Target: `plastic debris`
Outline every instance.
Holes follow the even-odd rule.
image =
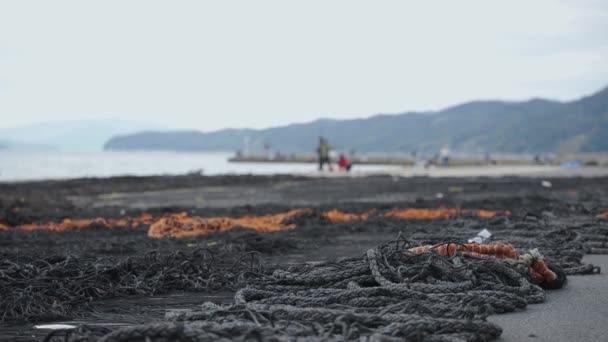
[[[69,329],[74,329],[77,327],[76,326],[64,324],[46,324],[44,325],[37,325],[36,324],[35,329],[46,329],[50,330]]]
[[[492,235],[492,233],[488,230],[484,228],[479,232],[478,232],[476,236],[468,240],[469,243],[478,243],[480,244],[489,239]]]

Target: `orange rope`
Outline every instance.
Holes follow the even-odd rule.
[[[500,259],[507,258],[516,259],[520,257],[511,244],[505,244],[501,242],[486,244],[471,243],[465,244],[448,243],[435,246],[429,245],[415,247],[408,250],[409,252],[418,254],[431,251],[431,250],[444,256],[453,256],[456,251],[463,253],[472,253],[479,255],[492,256]]]
[[[608,211],[601,213],[596,216],[597,218],[608,219]]]
[[[92,226],[100,226],[108,228],[149,226],[157,223],[162,224],[174,223],[178,226],[180,221],[185,221],[180,225],[186,228],[190,225],[200,226],[205,224],[209,226],[208,230],[222,230],[221,227],[239,225],[263,232],[294,228],[290,225],[281,225],[281,217],[288,218],[294,216],[294,212],[300,213],[311,212],[311,209],[296,209],[290,211],[273,215],[249,216],[240,218],[220,217],[205,218],[201,217],[190,217],[186,214],[174,214],[157,217],[144,213],[136,217],[125,217],[116,219],[99,217],[91,219],[80,219],[66,218],[59,222],[30,223],[15,227],[15,229],[30,231],[37,230],[47,230],[58,232],[74,229],[80,229]],[[321,216],[333,223],[356,221],[364,221],[375,215],[382,217],[394,217],[404,219],[413,219],[428,220],[446,218],[461,214],[468,214],[488,218],[501,214],[509,215],[509,211],[499,211],[472,209],[444,208],[429,209],[409,208],[395,208],[383,214],[378,214],[376,210],[371,210],[360,214],[343,212],[335,209],[323,212]],[[9,230],[10,226],[0,223],[0,231]],[[171,233],[170,236],[179,236],[180,234]],[[152,232],[151,236],[161,236]],[[204,224],[198,221],[204,220]],[[276,220],[272,220],[274,216]]]
[[[417,219],[422,220],[445,219],[458,215],[466,214],[484,218],[491,218],[501,214],[510,215],[509,211],[474,209],[446,208],[440,207],[442,208],[398,208],[392,209],[382,215],[385,217],[392,217],[404,219]],[[321,215],[333,223],[365,220],[376,213],[376,210],[372,210],[359,214],[346,213],[335,209],[324,213]]]
[[[520,256],[511,244],[505,244],[502,242],[495,242],[497,243],[483,244],[471,243],[465,244],[448,243],[434,246],[430,245],[426,245],[410,248],[408,252],[416,254],[426,253],[432,251],[443,256],[453,256],[457,251],[463,254],[472,255],[478,257],[494,257],[500,259],[519,259]],[[542,259],[536,258],[532,263],[530,270],[532,277],[545,282],[552,282],[557,279],[557,275],[547,267],[546,263]]]
[[[203,218],[201,217],[190,217],[185,213],[171,215],[162,218],[150,226],[148,233],[148,237],[161,238],[166,236],[175,237],[187,237],[203,235],[214,232],[225,231],[238,226],[262,232],[267,232],[294,229],[296,224],[292,223],[287,224],[283,222],[298,215],[310,212],[310,209],[296,209],[287,212],[276,214],[257,216],[250,215],[238,218],[222,217]]]
[[[145,213],[133,218],[127,217],[116,219],[109,218],[109,219],[100,217],[92,219],[75,219],[65,218],[59,223],[52,222],[42,223],[34,223],[21,225],[16,227],[17,229],[29,231],[38,230],[48,230],[57,232],[76,229],[86,228],[95,225],[101,226],[106,228],[123,227],[133,227],[133,228],[144,225],[150,225],[156,220],[152,215]]]
[[[333,223],[345,222],[354,221],[360,221],[367,220],[371,215],[375,213],[375,210],[371,210],[360,214],[356,214],[343,212],[336,209],[332,209],[321,214],[321,216],[327,219]]]
[[[423,220],[442,219],[446,219],[458,215],[466,214],[484,218],[491,218],[501,214],[511,214],[507,211],[486,210],[480,209],[471,209],[449,208],[423,209],[425,208],[406,208],[404,209],[393,209],[384,214],[385,217],[393,217],[405,219],[419,219]]]

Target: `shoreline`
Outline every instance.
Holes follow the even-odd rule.
[[[468,178],[472,177],[513,178],[558,178],[581,177],[589,178],[600,177],[608,177],[608,167],[591,166],[575,167],[567,167],[543,165],[533,166],[502,166],[498,165],[478,166],[462,166],[442,167],[432,166],[428,167],[414,166],[401,167],[389,166],[385,169],[369,171],[359,169],[355,166],[351,172],[335,171],[327,171],[260,173],[237,173],[233,172],[213,174],[206,174],[202,172],[195,172],[168,174],[154,174],[144,175],[130,174],[99,176],[56,177],[46,178],[18,179],[10,180],[0,179],[0,184],[23,184],[53,182],[68,182],[82,180],[144,179],[149,178],[160,178],[167,179],[187,177],[204,177],[211,178],[234,177],[285,177],[308,178],[357,178],[386,176],[408,178],[418,178],[422,177],[433,178]]]

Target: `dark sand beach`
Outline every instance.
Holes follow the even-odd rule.
[[[208,177],[191,175],[168,177],[125,177],[0,184],[0,222],[9,229],[0,232],[0,258],[3,262],[2,285],[10,284],[6,271],[11,263],[25,268],[44,258],[50,263],[67,258],[80,267],[131,262],[134,268],[153,257],[163,261],[180,259],[192,262],[194,253],[211,253],[219,270],[243,264],[243,255],[260,270],[278,268],[363,256],[367,250],[401,236],[412,241],[444,242],[473,235],[485,227],[496,235],[492,238],[512,243],[522,250],[533,248],[540,235],[547,241],[556,232],[571,234],[608,231],[608,220],[595,217],[608,209],[608,178],[553,178],[542,183],[543,179],[511,177],[491,178],[476,177],[438,178],[389,176],[312,178],[301,176],[222,176]],[[151,293],[149,284],[139,289],[121,289],[108,296],[103,293],[87,294],[83,300],[62,296],[60,281],[56,290],[44,292],[41,296],[52,294],[70,304],[55,303],[47,312],[33,302],[26,310],[13,303],[8,307],[8,288],[2,290],[3,319],[0,325],[0,339],[41,340],[49,331],[32,328],[43,323],[84,324],[108,329],[161,320],[168,309],[192,309],[207,301],[229,304],[242,282],[231,278],[209,277],[205,286],[197,281],[190,292],[187,282],[172,279]],[[506,314],[491,315],[488,319],[503,328],[501,340],[566,341],[578,340],[601,341],[608,331],[604,322],[608,305],[605,294],[608,286],[605,274],[569,275],[569,282],[564,289],[547,291],[545,303],[533,304]],[[239,227],[230,230],[182,238],[152,238],[148,236],[150,221],[134,227],[107,228],[98,222],[85,227],[60,231],[16,229],[33,224],[59,223],[66,219],[118,219],[149,214],[155,218],[184,212],[190,216],[235,218],[283,213],[298,208],[308,210],[285,221],[296,228],[274,232],[261,232]],[[496,210],[509,213],[491,218],[482,217],[466,212],[434,219],[409,219],[384,215],[394,208]],[[332,222],[323,214],[334,209],[353,214],[375,213],[363,220]],[[582,262],[604,267],[608,265],[605,255],[587,255]],[[22,284],[23,301],[33,301],[33,290]],[[533,232],[527,242],[523,239],[525,230]],[[571,242],[569,236],[562,239],[564,245]],[[552,253],[545,243],[543,253]],[[592,251],[588,248],[577,251],[582,254]],[[77,281],[79,274],[70,275]]]

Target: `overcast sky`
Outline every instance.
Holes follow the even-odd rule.
[[[48,1],[0,0],[0,128],[42,121],[102,118],[119,118],[150,121],[171,127],[192,128],[206,131],[227,127],[264,127],[312,120],[320,117],[343,118],[365,117],[377,113],[434,110],[473,99],[525,99],[538,96],[570,101],[608,85],[608,1],[547,1],[541,0],[499,1],[311,1],[228,1]]]

